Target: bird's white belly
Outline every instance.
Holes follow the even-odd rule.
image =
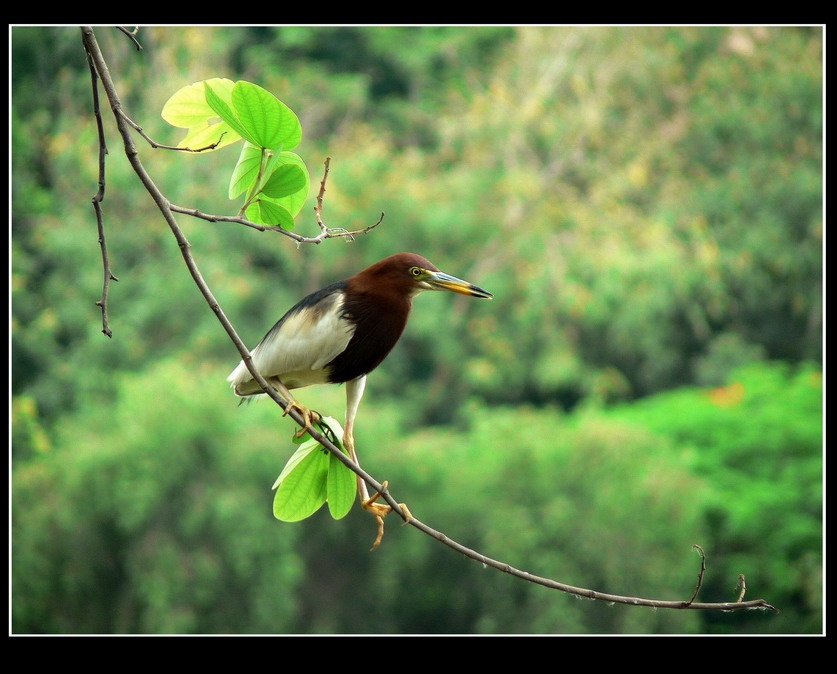
[[[355,330],[355,325],[342,316],[343,293],[335,293],[314,308],[305,307],[286,316],[276,329],[270,331],[251,353],[254,367],[267,379],[277,376],[288,389],[329,382],[326,366],[336,357],[345,350]],[[259,386],[241,386],[252,380],[252,376],[242,361],[227,379],[240,393],[260,392]]]

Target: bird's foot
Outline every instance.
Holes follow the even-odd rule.
[[[321,422],[322,418],[319,412],[310,409],[295,400],[290,400],[283,413],[285,417],[293,408],[303,417],[304,425],[296,431],[295,436],[300,438],[311,429],[312,424]]]
[[[376,517],[378,528],[377,535],[371,550],[375,550],[379,546],[384,534],[384,517],[392,511],[392,507],[387,504],[380,504],[376,502],[383,494],[379,491],[369,498],[361,502],[362,508]],[[403,511],[405,519],[405,524],[414,518],[405,503],[398,503],[399,507]],[[388,484],[385,480],[382,485],[383,489],[386,490]]]

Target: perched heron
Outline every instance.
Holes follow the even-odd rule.
[[[299,411],[305,422],[301,435],[319,415],[294,399],[289,390],[317,384],[346,384],[347,401],[343,443],[354,461],[359,465],[353,439],[354,423],[368,374],[384,360],[400,338],[408,320],[414,296],[424,290],[445,290],[481,298],[493,298],[490,292],[441,271],[424,257],[410,253],[399,253],[386,258],[347,279],[333,283],[307,296],[290,309],[268,332],[251,352],[252,363],[258,371],[289,403],[286,413],[293,407]],[[237,395],[244,397],[265,393],[242,361],[227,378]],[[391,510],[391,506],[374,503],[379,494],[370,498],[365,481],[358,477],[358,488],[363,508],[378,517],[380,538],[384,516]]]

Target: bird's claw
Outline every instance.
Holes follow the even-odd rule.
[[[290,400],[283,413],[285,417],[291,410],[295,410],[303,417],[304,425],[294,433],[296,438],[301,438],[312,428],[312,424],[321,422],[322,416],[316,411],[308,408],[295,400]]]
[[[386,503],[386,505],[375,503],[382,496],[382,492],[378,491],[371,497],[361,502],[362,508],[376,517],[378,528],[377,535],[371,550],[375,550],[379,546],[384,534],[384,517],[392,511],[392,507]],[[403,513],[405,521],[404,525],[414,518],[409,509],[404,502],[398,504]],[[382,485],[383,490],[387,489],[388,482],[384,481]]]

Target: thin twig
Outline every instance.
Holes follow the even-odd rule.
[[[335,228],[327,228],[316,236],[311,237],[302,235],[290,230],[285,229],[280,226],[262,225],[238,216],[215,215],[204,213],[195,208],[184,207],[169,203],[169,207],[172,211],[212,222],[231,222],[262,231],[278,232],[301,244],[319,244],[328,239],[337,238],[352,238],[367,233],[376,227],[382,222],[384,216],[383,212],[377,222],[362,229],[351,231]]]
[[[701,558],[701,567],[698,576],[698,580],[691,598],[688,603],[691,604],[697,596],[702,586],[703,579],[706,569],[705,553],[702,547],[694,543],[693,549],[697,550]]]
[[[119,131],[123,138],[127,157],[139,178],[160,209],[178,244],[187,267],[200,291],[235,345],[251,374],[266,393],[302,427],[306,422],[300,413],[276,392],[253,366],[249,351],[229,321],[203,278],[191,253],[190,245],[174,218],[174,209],[153,182],[140,161],[130,133],[131,128],[120,113],[121,105],[91,27],[82,27],[83,42],[96,67],[115,114]],[[508,564],[490,558],[459,543],[415,518],[409,518],[390,493],[385,484],[379,483],[349,458],[327,437],[315,428],[309,428],[310,435],[364,480],[373,489],[381,493],[382,497],[405,522],[442,542],[449,547],[478,562],[527,581],[575,595],[608,602],[659,608],[703,610],[732,610],[758,608],[776,610],[770,604],[760,599],[744,602],[701,603],[686,601],[656,600],[610,594],[564,584],[517,569]],[[288,392],[279,386],[283,394]]]
[[[117,29],[123,33],[132,40],[132,41],[136,47],[137,51],[141,51],[142,47],[136,37],[139,30],[139,26],[135,26],[133,30],[129,30],[122,26],[117,26]]]
[[[320,188],[317,196],[316,203],[314,208],[316,220],[321,230],[326,232],[327,228],[322,219],[323,200],[326,189],[326,183],[330,169],[330,157],[326,157],[324,164],[324,172],[323,177],[320,182]]]
[[[746,592],[746,582],[744,574],[739,574],[738,583],[736,589],[740,589],[737,599],[738,602],[742,602]]]
[[[362,235],[367,233],[379,225],[382,221],[384,217],[383,211],[378,221],[372,225],[360,230],[350,231],[343,228],[332,228],[327,226],[324,222],[322,216],[324,195],[326,190],[326,183],[330,170],[331,157],[326,157],[324,164],[324,171],[314,209],[315,213],[315,217],[321,232],[320,236],[322,239],[343,237],[348,241],[353,241],[356,236]]]
[[[100,109],[98,90],[98,76],[92,59],[88,53],[88,61],[91,77],[94,116],[96,120],[99,143],[99,188],[92,201],[97,220],[98,238],[103,261],[103,286],[101,298],[94,303],[100,307],[102,315],[102,332],[111,339],[112,335],[109,325],[107,304],[110,280],[119,281],[112,273],[107,249],[101,203],[104,199],[105,189],[105,158],[108,153]]]
[[[144,132],[143,128],[132,120],[121,109],[120,113],[126,122],[134,128],[149,144],[153,149],[162,149],[174,151],[197,153],[213,150],[222,142],[224,136],[227,132],[222,132],[216,142],[201,148],[194,149],[186,147],[173,146],[160,143],[154,140]]]

